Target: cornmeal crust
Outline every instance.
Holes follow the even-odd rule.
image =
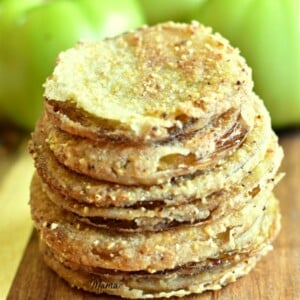
[[[242,183],[232,186],[227,187],[210,195],[204,199],[196,199],[187,204],[168,206],[158,203],[149,207],[141,205],[132,207],[122,208],[110,207],[112,208],[100,208],[92,205],[81,203],[72,198],[65,197],[53,190],[45,184],[41,185],[44,191],[52,202],[66,210],[71,211],[81,217],[81,221],[103,228],[113,228],[118,231],[157,231],[176,226],[183,225],[196,224],[215,220],[219,217],[234,210],[240,209],[250,199],[252,195],[261,191],[267,194],[273,189],[275,185],[283,175],[276,175],[283,155],[282,150],[279,146],[273,149],[268,149],[264,158],[252,171],[243,178]],[[43,184],[36,174],[33,180],[39,185]]]
[[[36,169],[30,188],[31,215],[39,235],[41,253],[47,265],[74,287],[98,294],[104,293],[134,299],[176,297],[218,289],[246,274],[253,268],[259,259],[272,249],[272,243],[280,229],[279,203],[273,194],[274,187],[283,176],[278,170],[284,154],[272,129],[269,115],[262,101],[253,91],[251,71],[237,49],[232,48],[228,41],[196,22],[185,24],[168,22],[150,27],[146,26],[134,31],[100,41],[82,42],[60,54],[53,72],[44,85],[45,110],[37,124],[29,145]]]
[[[163,273],[160,275],[149,275],[139,276],[131,273],[114,276],[110,274],[95,274],[84,271],[75,266],[55,257],[49,248],[41,241],[40,249],[46,264],[57,273],[60,277],[64,279],[73,287],[98,294],[102,293],[119,296],[132,299],[141,299],[158,298],[163,297],[168,298],[174,296],[181,297],[195,293],[201,293],[208,290],[217,290],[247,274],[253,269],[257,262],[273,248],[270,244],[263,244],[260,249],[252,253],[248,256],[244,255],[233,255],[225,261],[219,260],[215,260],[218,264],[205,266],[202,271],[194,273],[189,270],[189,274],[185,273],[178,274],[175,272],[168,276]],[[201,266],[194,266],[201,270]]]
[[[120,207],[131,206],[137,203],[146,203],[157,201],[162,201],[167,205],[171,205],[189,202],[191,199],[204,198],[214,192],[222,189],[226,186],[236,184],[263,159],[268,148],[275,148],[278,142],[277,138],[271,129],[269,116],[261,101],[258,98],[255,102],[256,110],[255,124],[252,130],[247,136],[245,141],[236,151],[217,166],[204,172],[197,172],[192,175],[177,177],[163,184],[148,187],[138,186],[127,186],[96,180],[84,175],[73,172],[59,164],[46,144],[45,139],[42,129],[34,133],[29,147],[35,161],[37,171],[42,180],[55,190],[68,197],[73,198],[83,203],[92,203],[97,206],[102,207]]]
[[[255,249],[262,243],[270,227],[264,225],[265,219],[277,213],[278,203],[271,197],[262,193],[253,196],[252,200],[239,210],[234,211],[210,223],[197,226],[180,227],[158,232],[144,232],[124,233],[101,229],[81,222],[77,215],[61,209],[50,201],[40,187],[32,185],[30,202],[31,206],[32,217],[41,237],[54,253],[59,253],[60,256],[77,264],[82,264],[88,267],[98,267],[108,269],[114,269],[122,271],[134,271],[145,270],[152,272],[173,268],[191,262],[198,262],[210,258],[217,258],[223,253],[235,251],[243,252]]]
[[[198,170],[205,170],[215,165],[222,159],[239,147],[244,140],[250,128],[246,122],[240,115],[237,119],[236,112],[229,111],[216,120],[214,120],[204,129],[179,139],[174,139],[167,143],[137,144],[97,142],[73,136],[54,127],[49,126],[46,117],[42,122],[41,126],[48,132],[46,141],[56,158],[65,166],[75,171],[97,179],[129,185],[149,185],[160,184],[176,176],[180,176],[193,173]]]
[[[232,108],[238,109],[251,98],[253,85],[251,71],[237,49],[232,48],[227,41],[218,34],[212,34],[211,29],[194,22],[190,24],[178,24],[170,22],[151,27],[144,27],[139,30],[101,41],[77,43],[77,46],[60,54],[54,71],[45,84],[45,97],[49,114],[66,130],[74,128],[80,134],[95,138],[99,136],[115,139],[121,137],[136,141],[161,140],[169,137],[174,132],[180,132],[191,126],[195,129],[199,129],[206,125],[214,116],[218,116]],[[84,123],[91,125],[87,127],[78,120],[73,120],[60,109],[60,102],[80,109],[92,116],[92,120]],[[94,122],[95,116],[99,123]],[[100,126],[105,130],[98,130]]]

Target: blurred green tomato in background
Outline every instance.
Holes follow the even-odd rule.
[[[199,11],[200,6],[206,1],[210,0],[139,0],[144,10],[145,15],[148,23],[153,24],[160,22],[173,20],[176,21],[188,21],[189,16],[195,11]]]
[[[256,91],[265,102],[272,116],[273,124],[277,128],[292,125],[300,125],[300,0],[125,0],[4,0],[0,1],[0,113],[4,114],[16,123],[29,130],[33,128],[35,122],[41,111],[42,103],[43,83],[54,67],[54,61],[60,51],[73,46],[79,39],[99,39],[138,27],[145,23],[144,13],[149,24],[170,20],[179,21],[188,21],[194,19],[212,27],[230,40],[233,45],[240,48],[248,63],[252,67]]]
[[[106,1],[92,0],[0,0],[0,113],[5,115],[17,124],[31,131],[42,109],[43,83],[54,67],[55,59],[60,51],[73,46],[79,39],[96,39],[117,34],[127,30],[140,26],[145,22],[138,1],[134,0],[112,0]]]
[[[300,125],[300,0],[208,0],[192,17],[207,25],[212,26],[214,30],[219,32],[230,40],[233,45],[239,47],[243,56],[246,57],[248,64],[252,67],[255,86],[255,90],[265,102],[271,114],[273,124],[276,128],[292,125]]]

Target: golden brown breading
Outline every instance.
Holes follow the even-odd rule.
[[[48,133],[46,141],[53,153],[60,163],[74,171],[91,177],[97,179],[128,185],[149,185],[160,184],[174,177],[193,173],[199,170],[204,170],[214,166],[225,157],[239,147],[244,140],[250,128],[240,115],[237,119],[236,112],[230,111],[216,120],[214,120],[205,128],[191,135],[184,136],[179,139],[174,139],[167,143],[152,143],[136,145],[137,144],[97,142],[73,136],[50,125],[46,117],[39,126],[44,127]]]
[[[171,205],[184,203],[196,198],[203,198],[216,191],[223,189],[225,185],[232,185],[241,181],[243,177],[257,165],[263,158],[268,147],[275,148],[277,143],[277,139],[271,129],[269,116],[261,100],[256,99],[254,103],[256,109],[255,125],[240,148],[213,169],[191,175],[177,177],[166,183],[149,187],[137,186],[124,186],[103,181],[96,180],[78,173],[72,172],[57,162],[53,155],[45,143],[46,134],[42,130],[36,131],[33,135],[30,148],[34,158],[38,174],[47,184],[64,195],[76,199],[81,202],[86,203],[92,203],[97,206],[104,207],[114,206],[118,207],[131,206],[139,202],[163,201],[167,205]]]
[[[44,191],[52,202],[59,206],[80,216],[82,221],[98,227],[107,228],[118,231],[157,231],[181,225],[197,224],[210,221],[214,221],[221,216],[230,212],[230,211],[240,209],[256,193],[260,192],[268,194],[283,175],[276,175],[283,155],[281,147],[276,147],[275,149],[269,148],[263,160],[248,174],[242,179],[241,183],[231,186],[226,187],[222,190],[216,192],[203,199],[194,199],[190,203],[170,206],[166,206],[162,203],[155,203],[149,206],[145,205],[123,208],[114,207],[106,208],[97,207],[91,204],[81,203],[71,198],[63,196],[45,184],[42,187]],[[42,184],[37,174],[33,179],[36,184]]]
[[[212,34],[210,29],[194,22],[190,24],[179,24],[170,22],[151,27],[146,27],[103,41],[79,43],[73,48],[61,53],[53,73],[46,82],[44,95],[47,101],[61,102],[68,102],[75,107],[79,108],[99,119],[101,125],[107,125],[106,130],[98,130],[99,126],[94,126],[92,120],[88,128],[78,120],[72,122],[70,117],[59,109],[51,110],[60,120],[59,124],[66,130],[73,127],[82,135],[89,131],[89,137],[96,137],[103,134],[107,137],[123,136],[133,140],[159,140],[168,138],[173,131],[180,131],[192,122],[194,129],[200,129],[210,121],[213,116],[218,116],[231,108],[239,108],[243,102],[247,102],[251,98],[253,85],[251,71],[237,50],[230,46],[227,40],[216,34]]]
[[[35,162],[36,172],[32,179],[30,191],[31,215],[40,238],[40,250],[47,265],[72,286],[98,294],[105,293],[134,299],[181,296],[217,289],[248,273],[262,256],[272,249],[271,245],[280,230],[279,204],[273,193],[274,187],[283,176],[278,170],[284,154],[272,129],[269,115],[262,101],[254,92],[250,69],[238,52],[224,38],[198,23],[182,24],[169,22],[144,28],[96,42],[82,42],[60,54],[55,69],[45,84],[45,110],[32,135],[29,148]]]
[[[107,293],[105,294],[116,295],[126,298],[135,299],[147,299],[161,297],[169,297],[173,296],[182,297],[194,293],[201,293],[207,290],[217,290],[243,276],[250,272],[257,262],[273,248],[270,244],[263,244],[260,249],[247,255],[243,255],[236,254],[228,257],[227,260],[218,259],[192,265],[192,267],[179,269],[170,274],[163,272],[160,274],[147,274],[141,275],[129,273],[123,273],[123,275],[108,273],[91,273],[80,269],[80,267],[65,261],[64,259],[56,258],[48,247],[42,242],[40,247],[45,263],[72,286],[81,289],[98,294]],[[273,226],[276,228],[276,221]]]
[[[269,230],[274,218],[278,211],[278,204],[274,197],[263,193],[252,195],[253,199],[239,210],[233,211],[214,221],[200,225],[174,228],[159,232],[140,232],[128,233],[98,228],[82,222],[76,215],[55,206],[47,197],[40,187],[33,184],[31,188],[31,198],[30,202],[32,216],[41,237],[54,253],[59,253],[64,258],[78,264],[82,264],[89,267],[98,267],[108,269],[114,269],[122,271],[134,271],[145,270],[149,272],[154,272],[174,268],[180,265],[192,262],[198,262],[210,258],[217,258],[226,253],[234,251],[245,252],[256,249],[270,234]]]

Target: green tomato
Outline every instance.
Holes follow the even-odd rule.
[[[91,40],[100,39],[106,36],[111,36],[144,24],[144,18],[139,3],[134,0],[112,0],[108,1],[90,0],[43,0],[5,0],[0,2],[0,111],[16,123],[26,129],[31,130],[42,109],[43,83],[54,67],[55,60],[59,52],[73,46],[79,40]]]
[[[160,22],[173,20],[174,21],[187,21],[188,17],[193,11],[198,10],[201,5],[208,0],[139,0],[144,10],[147,21],[150,24],[154,24]]]
[[[194,18],[205,24],[212,26],[214,30],[219,32],[230,40],[232,44],[240,48],[242,55],[246,58],[248,63],[253,68],[253,76],[255,84],[255,90],[265,102],[271,114],[273,124],[276,128],[300,124],[300,8],[300,0],[294,0],[277,1],[271,0],[210,0],[203,5]]]

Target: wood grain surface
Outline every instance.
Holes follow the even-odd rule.
[[[285,177],[276,189],[276,194],[280,199],[281,203],[282,221],[282,229],[280,234],[274,245],[275,250],[261,260],[253,271],[245,277],[219,291],[213,292],[207,292],[201,295],[185,297],[185,299],[194,300],[207,300],[211,299],[234,300],[238,299],[255,300],[259,299],[266,300],[296,300],[300,299],[300,187],[300,131],[285,133],[280,135],[280,142],[284,149],[285,153],[282,170],[286,172]],[[11,288],[8,299],[12,300],[43,299],[51,300],[56,299],[62,300],[67,299],[77,300],[84,299],[120,299],[116,297],[104,296],[98,296],[72,289],[62,280],[44,265],[38,253],[37,236],[35,232],[33,233]]]

